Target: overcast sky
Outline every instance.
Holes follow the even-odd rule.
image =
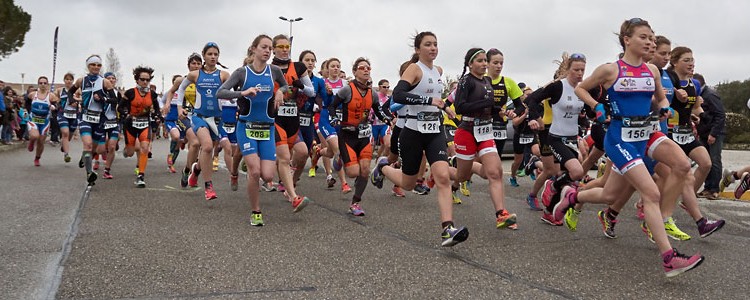
[[[536,0],[532,1],[456,1],[444,0],[422,1],[325,1],[223,1],[219,0],[143,1],[88,1],[16,0],[32,17],[31,30],[27,33],[24,47],[0,62],[0,81],[21,82],[21,72],[26,73],[25,83],[34,82],[39,75],[51,76],[53,35],[55,25],[60,27],[56,82],[62,82],[62,75],[69,70],[80,77],[85,71],[85,59],[90,53],[104,55],[110,47],[115,49],[122,65],[120,82],[127,87],[135,85],[131,72],[139,63],[154,67],[160,92],[162,73],[168,85],[172,75],[187,73],[186,58],[191,52],[199,52],[207,41],[217,42],[221,49],[221,62],[232,70],[240,66],[251,40],[258,34],[289,34],[289,23],[279,20],[279,16],[305,18],[293,25],[294,40],[292,57],[296,60],[301,50],[310,49],[317,54],[319,62],[330,57],[340,57],[344,70],[351,75],[351,65],[358,56],[371,59],[373,79],[398,80],[398,66],[413,53],[411,38],[417,31],[433,31],[438,37],[439,53],[436,63],[444,68],[445,74],[454,77],[461,74],[464,53],[471,47],[498,48],[505,54],[504,75],[536,87],[549,81],[556,67],[553,62],[563,51],[584,53],[588,59],[587,75],[599,64],[614,60],[620,50],[616,35],[623,20],[638,16],[650,22],[655,32],[671,39],[674,46],[687,46],[693,49],[696,62],[696,71],[704,74],[709,84],[750,78],[750,1],[605,1],[599,0],[577,1]]]

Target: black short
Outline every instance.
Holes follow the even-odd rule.
[[[400,134],[402,130],[402,127],[400,127],[393,125],[392,127],[392,131],[390,147],[390,152],[396,155],[399,155],[399,152],[398,145]]]
[[[411,176],[418,174],[421,167],[423,154],[426,156],[427,160],[430,165],[439,161],[447,161],[447,145],[444,132],[426,134],[407,128],[402,128],[400,135],[398,145],[402,166],[402,171],[404,175]]]
[[[448,125],[441,125],[443,128],[443,132],[445,133],[446,141],[447,144],[450,144],[454,142],[455,134],[457,128],[456,126]]]
[[[555,158],[562,165],[560,166],[564,168],[565,163],[569,160],[574,159],[578,159],[577,137],[560,137],[550,134],[547,140]]]
[[[537,132],[537,139],[539,143],[540,147],[540,155],[543,156],[553,156],[553,154],[548,141],[549,132],[548,129],[549,125],[545,125],[545,129]]]
[[[698,137],[694,137],[696,139],[689,143],[685,144],[678,144],[678,146],[682,149],[685,154],[685,155],[689,156],[690,153],[697,148],[702,147],[706,147],[699,141]],[[669,138],[672,139],[672,134],[670,131],[669,136]]]
[[[524,154],[526,148],[539,143],[539,139],[538,136],[532,133],[525,133],[515,132],[513,139],[513,150],[514,154]],[[521,144],[521,138],[523,135],[525,144]],[[530,143],[527,139],[531,139]]]
[[[591,127],[591,131],[590,135],[594,142],[594,147],[595,147],[601,151],[604,152],[604,139],[606,132],[606,131],[601,123],[597,122],[593,123]]]
[[[502,155],[505,143],[506,143],[507,139],[505,140],[499,140],[495,139],[494,141],[499,155],[502,157]]]

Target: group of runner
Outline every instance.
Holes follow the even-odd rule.
[[[636,190],[641,197],[636,206],[644,233],[660,250],[666,276],[674,276],[698,266],[705,259],[701,255],[685,256],[672,247],[668,239],[688,240],[691,236],[677,228],[671,216],[681,195],[683,206],[694,220],[702,238],[722,228],[724,220],[709,220],[700,213],[695,193],[706,176],[710,162],[707,151],[694,136],[693,125],[701,111],[700,85],[692,78],[694,63],[691,49],[684,47],[671,48],[668,38],[655,35],[648,22],[635,17],[622,23],[618,38],[623,50],[617,62],[600,65],[585,79],[586,57],[581,53],[564,54],[553,81],[534,91],[501,74],[505,56],[497,49],[470,48],[463,59],[463,72],[444,100],[443,69],[434,64],[438,54],[437,35],[424,31],[414,36],[414,54],[399,68],[400,79],[390,95],[390,82],[381,79],[374,88],[369,60],[359,57],[351,67],[353,78],[349,83],[340,77],[342,62],[336,58],[325,60],[316,75],[317,56],[310,50],[303,51],[296,62],[291,58],[291,40],[284,35],[255,37],[248,48],[244,64],[231,73],[219,69],[220,46],[212,42],[187,58],[188,75],[175,75],[161,105],[149,86],[154,70],[141,65],[132,71],[137,85],[121,94],[114,89],[116,78],[111,74],[100,75],[101,58],[95,54],[86,59],[88,74],[76,80],[66,73],[64,87],[52,93],[45,77],[39,79],[40,90],[33,95],[30,152],[36,147],[35,165],[39,165],[48,118],[57,117],[62,128],[64,161],[69,162],[69,140],[77,124],[84,147],[78,166],[85,169],[88,183],[94,185],[98,176],[91,164],[94,154],[106,155],[104,177],[109,178],[120,132],[124,133],[126,157],[138,154],[135,186],[144,187],[154,120],[165,124],[171,139],[167,162],[173,174],[181,148],[188,148],[180,182],[182,187],[197,187],[202,177],[206,201],[217,198],[212,179],[222,150],[232,191],[238,189],[239,169],[247,169],[247,195],[251,206],[250,225],[264,225],[259,191],[282,191],[296,214],[311,202],[295,188],[309,160],[313,161],[307,176],[314,177],[321,157],[329,190],[339,183],[344,194],[352,191],[346,178],[354,180],[349,213],[364,217],[363,195],[369,181],[381,189],[386,178],[393,183],[393,195],[403,197],[403,189],[426,195],[436,188],[440,219],[442,246],[453,246],[469,238],[468,228],[454,224],[453,205],[462,203],[459,192],[468,195],[473,174],[488,180],[496,228],[518,229],[518,217],[506,209],[501,154],[506,141],[513,143],[514,159],[508,185],[518,187],[515,175],[527,150],[533,154],[525,169],[536,178],[527,200],[530,209],[541,211],[541,221],[575,231],[584,202],[609,205],[597,213],[605,235],[614,239],[618,213]],[[748,188],[750,177],[741,171],[726,174],[722,188],[740,179],[739,194]],[[603,156],[607,165],[596,180],[585,174]],[[698,168],[692,173],[689,158],[697,162]],[[58,117],[48,114],[57,104]],[[379,145],[372,168],[374,145]],[[515,134],[507,136],[511,125]]]

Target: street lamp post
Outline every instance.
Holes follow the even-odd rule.
[[[289,28],[290,26],[289,32],[290,46],[291,46],[293,41],[292,28],[292,24],[295,22],[302,21],[303,19],[302,17],[298,17],[293,19],[292,18],[288,18],[281,16],[278,18],[281,19],[283,21],[289,22]]]
[[[22,88],[21,86],[22,93],[25,93],[25,73],[21,73],[22,81]]]

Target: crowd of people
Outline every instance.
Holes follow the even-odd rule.
[[[29,90],[27,105],[17,105],[28,125],[29,151],[35,151],[34,164],[39,167],[51,119],[58,121],[64,162],[70,162],[70,141],[77,129],[84,148],[78,164],[85,172],[89,186],[98,182],[98,156],[104,160],[103,178],[109,179],[120,140],[124,140],[123,155],[137,157],[135,187],[146,187],[146,171],[156,130],[163,126],[171,142],[166,158],[170,173],[181,172],[181,187],[197,187],[202,180],[205,201],[218,199],[213,180],[222,151],[232,190],[239,190],[239,170],[246,170],[251,226],[263,226],[260,191],[282,191],[294,213],[302,211],[312,200],[296,187],[309,161],[308,177],[315,177],[321,163],[326,176],[325,187],[332,190],[338,184],[342,193],[353,193],[348,209],[353,216],[366,216],[362,203],[368,182],[381,189],[386,179],[392,183],[393,196],[404,197],[404,190],[423,195],[436,193],[439,210],[442,246],[453,246],[469,239],[469,228],[458,225],[452,214],[455,205],[462,203],[461,194],[469,196],[472,179],[487,179],[496,228],[518,229],[520,219],[506,208],[505,188],[518,187],[516,175],[520,169],[535,181],[526,200],[530,209],[539,211],[542,222],[575,231],[585,202],[608,205],[597,213],[605,237],[616,238],[617,216],[636,190],[641,198],[635,205],[645,237],[657,245],[667,277],[696,268],[705,258],[700,255],[683,255],[671,246],[669,239],[684,240],[692,238],[676,226],[672,216],[678,201],[693,219],[702,239],[723,228],[725,220],[709,220],[700,213],[696,192],[704,184],[702,195],[713,196],[738,180],[737,198],[750,186],[750,167],[735,171],[712,168],[723,139],[723,111],[719,98],[694,71],[693,51],[686,47],[672,47],[667,37],[656,35],[647,21],[635,17],[620,24],[619,39],[623,51],[617,61],[597,66],[586,78],[586,55],[564,53],[551,82],[536,90],[503,75],[504,54],[498,49],[469,48],[463,60],[463,72],[456,83],[443,83],[443,69],[435,64],[439,41],[433,32],[421,32],[413,38],[414,53],[398,70],[400,79],[392,90],[389,80],[373,81],[370,60],[360,57],[349,67],[336,58],[325,59],[316,73],[318,59],[313,51],[303,50],[296,61],[291,58],[291,40],[285,36],[259,35],[252,40],[243,65],[230,72],[219,69],[220,46],[212,42],[187,58],[187,75],[174,75],[171,87],[160,97],[150,85],[154,70],[146,66],[136,67],[132,74],[137,86],[123,91],[114,88],[118,79],[111,73],[100,75],[102,60],[97,54],[86,58],[87,75],[78,78],[66,73],[63,87],[51,91],[47,77],[38,77],[38,90]],[[500,157],[506,143],[512,143],[514,158],[506,186]],[[606,161],[595,179],[586,173],[601,161]],[[188,149],[183,165],[175,166],[182,149]],[[342,69],[351,67],[351,80],[342,79]],[[4,89],[5,98],[14,98],[14,90]],[[698,164],[692,172],[691,160]]]

